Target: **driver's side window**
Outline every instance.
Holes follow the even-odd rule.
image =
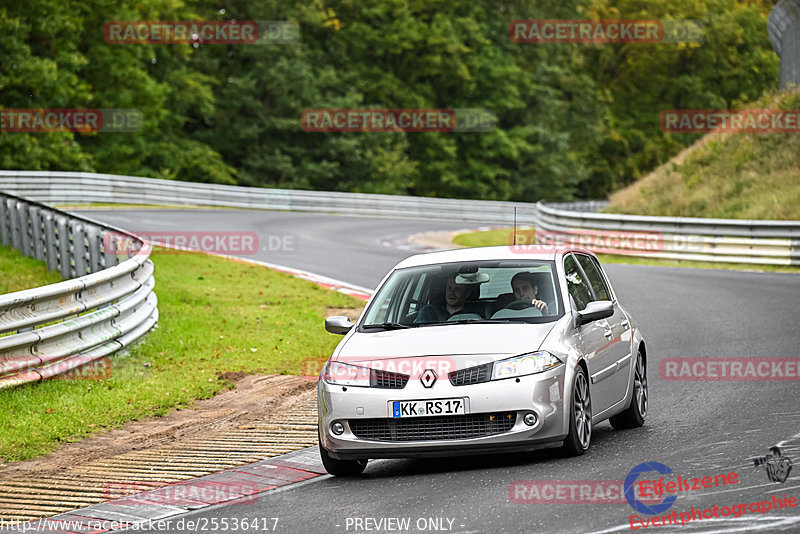
[[[569,293],[575,302],[578,311],[584,310],[587,304],[593,300],[592,294],[590,289],[586,282],[582,273],[578,267],[574,258],[571,254],[564,259],[565,274]]]
[[[586,275],[598,300],[611,300],[610,292],[596,264],[590,257],[580,254],[577,256],[578,260]]]

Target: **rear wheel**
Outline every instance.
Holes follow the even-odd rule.
[[[587,376],[583,368],[579,366],[576,371],[575,383],[573,389],[572,402],[570,408],[570,418],[569,433],[562,447],[564,454],[571,456],[583,455],[589,447],[591,441],[592,423],[591,398]]]
[[[623,429],[634,428],[642,426],[647,413],[648,401],[648,392],[645,363],[640,352],[637,351],[633,393],[630,405],[626,410],[610,418],[610,422],[613,428],[618,429]]]
[[[341,460],[333,458],[329,455],[328,451],[320,445],[320,454],[323,465],[328,473],[334,476],[355,476],[361,474],[364,470],[369,460]]]

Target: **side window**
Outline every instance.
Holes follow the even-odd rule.
[[[595,262],[589,256],[581,255],[577,255],[578,261],[586,274],[587,279],[591,285],[598,300],[611,300],[611,294],[599,269]]]
[[[592,294],[584,278],[575,261],[572,255],[565,257],[564,264],[565,272],[569,293],[575,301],[578,311],[585,309],[586,305],[593,300]]]

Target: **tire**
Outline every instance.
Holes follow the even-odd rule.
[[[633,391],[630,404],[626,410],[610,418],[610,423],[614,429],[627,429],[639,427],[643,425],[647,413],[648,403],[648,391],[645,362],[642,357],[641,352],[637,351]]]
[[[569,432],[562,447],[562,452],[568,456],[581,456],[588,450],[591,440],[592,425],[591,398],[588,379],[586,373],[583,368],[579,366],[576,372],[575,382],[573,388],[572,400],[569,412]]]
[[[323,465],[328,473],[334,476],[356,476],[362,473],[367,466],[368,460],[341,460],[333,458],[329,455],[328,451],[320,445],[320,454]]]

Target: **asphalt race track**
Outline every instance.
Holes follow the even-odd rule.
[[[627,502],[597,503],[568,503],[569,486],[585,481],[623,482],[631,469],[644,462],[660,462],[685,479],[736,472],[738,484],[680,494],[671,509],[655,516],[736,505],[786,496],[800,498],[800,382],[787,380],[738,381],[667,381],[660,376],[659,363],[663,358],[688,357],[799,358],[800,275],[618,265],[606,267],[622,303],[636,316],[648,344],[649,413],[643,428],[615,432],[606,421],[595,427],[590,451],[582,457],[566,459],[549,450],[498,456],[478,456],[443,459],[372,461],[361,478],[344,479],[325,476],[263,496],[256,503],[221,505],[185,515],[191,519],[216,518],[278,518],[276,532],[398,532],[396,520],[409,522],[411,532],[630,532],[629,516],[652,517],[635,511]],[[482,224],[454,223],[279,212],[208,210],[93,210],[85,215],[135,231],[250,231],[258,233],[262,249],[252,258],[310,271],[372,289],[390,267],[413,251],[381,244],[403,242],[400,238],[419,231],[457,229]],[[800,532],[799,507],[746,513],[742,516],[696,520],[684,527],[633,525],[647,532]],[[751,458],[764,455],[777,443],[796,465],[785,482],[771,482],[764,467],[755,467]],[[512,503],[517,481],[541,481],[541,502]],[[269,236],[294,236],[292,250],[269,250]],[[262,525],[272,528],[272,519]]]
[[[483,223],[447,222],[333,215],[292,212],[237,210],[206,210],[177,209],[173,210],[90,210],[80,214],[113,224],[129,231],[147,233],[146,237],[155,237],[161,232],[186,233],[212,231],[244,236],[251,232],[258,233],[258,252],[254,254],[238,254],[222,249],[213,252],[226,253],[309,271],[371,289],[375,287],[390,268],[414,252],[385,245],[381,242],[404,241],[411,233],[440,230],[454,230],[479,226]]]

